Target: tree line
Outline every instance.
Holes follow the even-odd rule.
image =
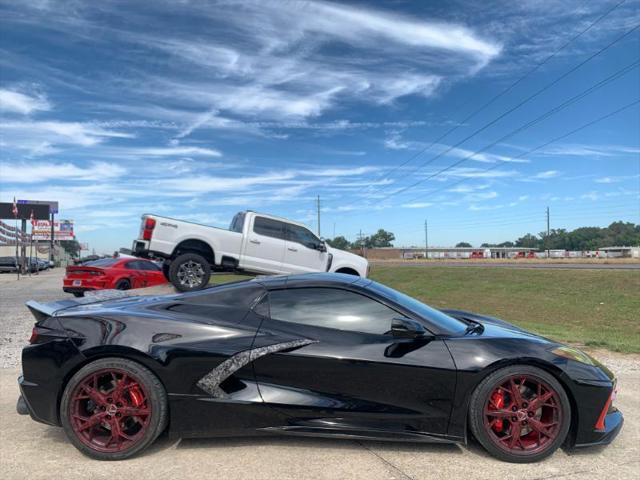
[[[521,247],[541,250],[552,249],[580,251],[596,250],[601,247],[620,246],[640,246],[640,226],[630,222],[617,221],[612,223],[607,227],[582,227],[569,231],[565,229],[551,229],[548,236],[546,231],[536,235],[529,233],[513,241],[508,241],[497,244],[483,243],[480,247]]]
[[[396,239],[394,234],[383,229],[379,229],[376,233],[368,236],[362,236],[352,243],[343,236],[337,236],[332,239],[326,239],[326,242],[332,247],[343,250],[367,248],[393,247],[392,242]]]
[[[551,229],[548,236],[546,231],[536,235],[529,233],[513,241],[507,241],[500,243],[482,243],[479,248],[500,247],[520,247],[540,250],[553,249],[582,251],[591,250],[609,246],[640,246],[640,225],[629,222],[616,221],[612,223],[607,227],[582,227],[569,231],[565,229]],[[393,233],[380,228],[375,234],[364,236],[352,242],[341,236],[326,240],[329,245],[335,248],[346,250],[350,249],[392,247],[395,237]],[[474,247],[469,242],[458,242],[455,247]]]

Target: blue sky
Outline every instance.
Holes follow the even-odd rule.
[[[251,209],[294,218],[316,228],[315,197],[322,197],[322,236],[343,235],[353,240],[360,230],[368,234],[382,227],[396,234],[396,245],[423,245],[425,219],[429,220],[431,245],[504,241],[545,229],[545,206],[551,207],[551,227],[605,226],[616,219],[640,223],[640,108],[638,104],[528,155],[528,151],[640,98],[640,68],[635,68],[556,113],[515,134],[510,133],[639,59],[640,29],[634,31],[543,92],[477,134],[471,135],[640,23],[640,1],[626,1],[520,83],[465,123],[465,118],[524,75],[619,2],[548,1],[502,2],[341,2],[253,1],[55,2],[32,0],[0,3],[3,17],[0,41],[0,200],[19,198],[60,201],[61,217],[75,220],[78,238],[104,253],[129,244],[138,232],[141,213],[150,212],[226,227],[236,210]]]

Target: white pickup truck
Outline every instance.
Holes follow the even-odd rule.
[[[151,214],[143,215],[139,238],[134,240],[132,249],[135,256],[164,259],[163,272],[179,291],[199,290],[208,284],[212,269],[236,270],[262,274],[289,274],[327,271],[350,274],[366,277],[368,273],[368,261],[360,256],[330,247],[302,224],[274,216],[244,210],[234,216],[229,229],[212,227]]]

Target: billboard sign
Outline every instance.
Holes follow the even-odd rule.
[[[49,208],[49,214],[58,214],[59,205],[57,201],[48,201],[28,200],[17,200],[18,205],[22,204],[39,205],[47,205]]]
[[[31,217],[31,213],[37,219],[49,219],[49,206],[47,205],[28,203],[17,203],[16,207],[18,212],[17,217],[13,214],[13,203],[11,202],[0,203],[0,219],[12,219],[16,218],[20,220],[24,219],[28,221]]]
[[[74,240],[75,238],[73,226],[74,228],[73,220],[61,220],[57,221],[54,221],[54,240]],[[35,224],[32,232],[34,240],[51,240],[51,222],[47,220],[38,220]]]

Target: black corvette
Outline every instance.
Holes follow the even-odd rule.
[[[562,445],[571,447],[610,443],[622,428],[623,416],[612,404],[617,383],[612,372],[580,351],[532,334],[500,320],[460,311],[439,311],[371,280],[338,274],[311,274],[298,276],[260,278],[178,295],[118,298],[105,301],[78,299],[42,305],[31,301],[27,304],[37,320],[28,346],[23,349],[18,411],[40,422],[63,427],[72,443],[86,454],[99,459],[124,459],[145,449],[164,431],[175,437],[197,437],[278,434],[421,442],[466,442],[469,432],[493,455],[506,461],[529,462],[545,458]]]

